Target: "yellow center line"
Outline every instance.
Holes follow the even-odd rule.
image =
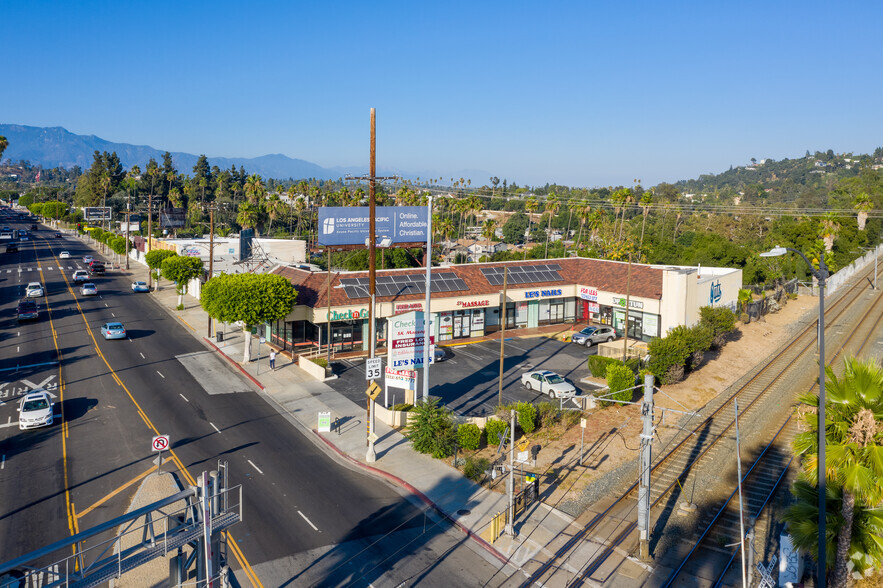
[[[159,431],[152,423],[121,379],[117,374],[101,351],[76,295],[71,287],[66,275],[62,271],[62,276],[74,300],[78,310],[86,326],[86,330],[93,342],[96,352],[103,361],[119,386],[123,389],[136,408],[139,415],[151,431],[156,435],[160,435]],[[248,577],[254,587],[263,588],[262,584],[229,531],[227,532],[228,544],[236,559]],[[65,492],[68,503],[68,518],[72,530],[77,528],[77,518],[71,506],[68,485],[66,449],[64,449],[65,455],[64,463],[65,477]],[[175,451],[168,449],[174,463],[190,485],[197,485],[195,480],[185,467]],[[61,364],[59,360],[59,373],[61,370]],[[50,252],[55,256],[50,245]]]
[[[112,498],[133,484],[144,478],[149,474],[157,470],[158,466],[154,464],[153,466],[130,480],[100,499],[95,503],[84,510],[76,514],[76,518],[81,518],[108,500]]]

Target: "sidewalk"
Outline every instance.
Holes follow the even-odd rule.
[[[268,347],[262,344],[260,362],[256,361],[258,342],[252,341],[252,362],[242,366],[244,338],[241,330],[224,330],[223,343],[207,337],[208,317],[194,297],[184,296],[184,311],[176,311],[177,295],[172,284],[161,279],[160,290],[149,295],[210,348],[215,350],[254,384],[259,393],[288,420],[351,467],[362,469],[398,485],[447,518],[471,538],[481,548],[475,550],[500,568],[508,579],[498,577],[499,584],[519,584],[525,580],[522,573],[513,574],[533,558],[544,560],[553,554],[552,545],[578,531],[572,517],[542,503],[536,503],[520,516],[515,525],[517,537],[503,536],[492,545],[478,537],[494,515],[507,507],[507,496],[485,489],[466,478],[446,462],[415,452],[402,434],[380,422],[376,422],[376,462],[369,464],[366,460],[366,405],[357,405],[323,383],[313,379],[281,353],[277,354],[276,371],[270,371],[267,358]],[[331,412],[332,423],[339,418],[340,428],[330,433],[317,433],[318,412]],[[147,268],[130,259],[130,270],[120,269],[113,272],[135,280],[147,280]]]

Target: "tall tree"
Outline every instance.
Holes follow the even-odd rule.
[[[495,220],[491,219],[484,220],[482,227],[482,235],[486,240],[486,247],[485,252],[487,256],[487,261],[489,261],[492,256],[490,252],[491,244],[491,240],[494,239],[497,224]],[[479,262],[479,259],[475,260]]]
[[[883,369],[877,359],[860,360],[848,357],[844,361],[843,375],[838,378],[830,366],[826,366],[826,419],[825,426],[826,448],[825,476],[842,489],[841,514],[842,524],[837,532],[835,560],[832,581],[832,586],[846,586],[849,562],[854,561],[855,547],[852,537],[854,528],[856,503],[866,507],[874,508],[883,505],[883,486],[879,482],[883,477]],[[808,482],[818,485],[818,395],[810,394],[800,397],[802,402],[817,409],[815,414],[809,414],[803,419],[806,430],[795,437],[794,445],[796,452],[804,456],[802,462],[803,472]],[[877,536],[876,568],[883,564],[883,536]]]
[[[8,139],[4,136],[0,135],[0,161],[2,161],[2,156],[4,152],[7,148],[9,144]]]
[[[528,216],[528,222],[527,235],[524,242],[524,260],[527,256],[527,245],[531,232],[530,228],[531,226],[532,216],[539,208],[539,203],[535,196],[531,196],[526,199],[524,208]]]
[[[546,243],[545,247],[544,258],[548,258],[548,247],[551,234],[551,225],[552,219],[560,208],[561,204],[556,193],[553,192],[547,200],[545,208],[549,216],[547,228]]]

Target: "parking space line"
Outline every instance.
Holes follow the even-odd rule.
[[[189,401],[184,395],[179,393],[179,394],[185,401],[189,403]]]
[[[217,433],[221,434],[221,431],[211,422],[208,423],[214,428]]]
[[[264,475],[264,474],[251,460],[247,460],[250,465],[262,475]]]
[[[162,373],[157,370],[157,372],[164,380],[165,378],[165,377]]]

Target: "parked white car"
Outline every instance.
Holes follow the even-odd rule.
[[[576,390],[574,386],[566,381],[563,377],[551,371],[545,370],[524,373],[521,378],[522,385],[529,390],[537,391],[554,399],[566,398],[570,398],[576,395]]]
[[[40,297],[44,296],[44,290],[42,284],[38,282],[30,282],[26,287],[26,297]]]

